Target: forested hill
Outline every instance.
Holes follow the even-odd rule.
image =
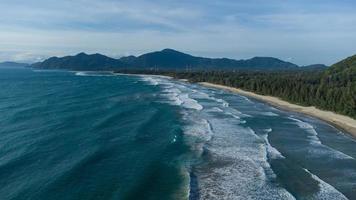
[[[237,71],[233,72],[223,71],[205,71],[185,72],[163,71],[148,70],[144,71],[125,71],[125,73],[151,73],[168,75],[174,77],[187,79],[193,82],[209,82],[238,88],[264,95],[271,95],[296,104],[307,106],[313,106],[325,110],[329,110],[338,113],[350,116],[356,119],[356,56],[353,56],[337,63],[326,70],[269,71]]]
[[[246,60],[237,60],[225,58],[210,58],[198,57],[187,54],[171,49],[163,49],[165,50],[144,54],[138,57],[133,57],[133,56],[121,58],[121,60],[127,63],[132,66],[135,66],[139,68],[147,68],[170,69],[199,69],[203,70],[210,69],[292,69],[299,67],[292,63],[283,61],[276,58],[268,57],[256,57]]]
[[[225,58],[210,58],[198,57],[187,54],[171,49],[163,49],[165,50],[144,54],[138,57],[132,56],[124,57],[117,59],[98,54],[88,55],[83,53],[73,56],[68,56],[60,58],[56,57],[53,57],[39,63],[34,64],[31,66],[35,68],[58,69],[83,70],[101,70],[124,69],[145,69],[168,70],[281,70],[298,69],[299,67],[295,64],[271,57],[256,57],[245,60],[237,60]]]
[[[89,55],[84,53],[80,53],[74,56],[67,56],[59,58],[60,57],[52,57],[42,62],[36,63],[30,66],[34,68],[49,69],[58,69],[79,70],[112,70],[125,67],[128,65],[119,60],[112,58],[99,54],[93,54]]]
[[[356,118],[356,54],[335,64],[324,72],[321,81],[317,98],[321,98],[321,107],[331,109],[352,116]]]
[[[349,76],[350,79],[354,78],[353,81],[355,81],[356,76],[356,55],[351,56],[335,64],[330,68],[327,70],[325,75],[328,76],[340,77],[345,76]]]

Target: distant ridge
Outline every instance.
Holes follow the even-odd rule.
[[[138,56],[129,56],[118,59],[111,58],[100,54],[92,54],[90,55],[83,53],[78,54],[74,56],[67,56],[59,58],[57,57],[52,57],[42,62],[36,63],[30,66],[35,68],[50,69],[88,70],[104,70],[127,69],[140,69],[187,70],[187,69],[192,70],[282,70],[299,69],[298,65],[275,58],[271,57],[256,57],[245,60],[237,60],[226,58],[207,58],[194,56],[171,49],[162,49],[164,50],[149,53]]]
[[[302,69],[313,70],[323,70],[328,68],[329,67],[323,64],[312,64],[314,65],[301,66]]]
[[[26,63],[8,62],[1,62],[0,65],[0,67],[6,67],[17,68],[26,67],[30,65]]]
[[[42,62],[36,63],[31,65],[31,67],[45,69],[59,69],[80,70],[113,70],[117,68],[124,67],[127,65],[119,60],[112,58],[99,54],[93,54],[89,55],[85,53],[80,53],[74,56],[67,56],[59,58],[60,57],[52,57]]]
[[[256,57],[251,59],[245,60],[237,60],[225,58],[210,58],[198,57],[187,54],[171,49],[163,49],[165,50],[144,54],[138,57],[124,57],[120,59],[125,62],[129,65],[134,66],[141,68],[149,68],[172,69],[236,69],[240,68],[247,69],[282,69],[297,68],[298,66],[292,63],[287,62],[280,60],[276,58],[268,57]]]

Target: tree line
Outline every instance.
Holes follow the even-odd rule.
[[[350,68],[350,70],[340,70],[335,72],[335,69],[308,71],[299,70],[279,71],[175,71],[153,70],[136,70],[120,71],[126,73],[154,74],[171,76],[178,79],[187,79],[192,82],[206,82],[228,86],[237,88],[263,95],[268,95],[278,97],[286,101],[303,106],[314,106],[321,109],[330,111],[356,118],[356,73],[354,69]]]

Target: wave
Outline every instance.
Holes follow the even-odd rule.
[[[52,69],[32,69],[33,72],[41,73],[44,72],[69,72],[66,70],[62,70],[56,69],[58,70]]]
[[[270,129],[265,129],[266,134],[264,135],[263,136],[264,139],[266,143],[266,147],[268,155],[269,158],[274,159],[285,159],[285,158],[276,148],[271,145],[268,138],[268,135],[271,131],[272,133],[272,128],[268,128]]]
[[[196,99],[190,98],[188,93],[184,93],[178,89],[174,88],[171,89],[166,89],[164,90],[164,94],[162,94],[162,96],[167,98],[172,105],[178,105],[188,109],[202,110],[203,108],[204,107],[195,100]]]
[[[307,131],[310,135],[307,137],[310,139],[310,143],[322,147],[322,149],[318,149],[314,147],[313,151],[312,149],[311,151],[315,153],[321,154],[326,153],[330,153],[328,154],[333,155],[334,158],[341,159],[356,159],[344,153],[336,150],[327,146],[323,144],[322,143],[318,137],[318,134],[314,127],[310,124],[301,120],[292,117],[288,117],[288,119],[290,119],[296,122],[297,125],[301,128]]]
[[[212,137],[213,133],[211,126],[211,125],[208,120],[204,119],[197,119],[199,120],[194,120],[194,123],[192,123],[189,125],[184,127],[184,131],[185,135],[193,136],[197,138],[198,138],[204,142],[205,142],[209,141]],[[193,119],[189,118],[187,113],[186,116],[183,118],[186,120],[192,122]]]
[[[184,141],[191,149],[194,155],[193,157],[199,159],[198,163],[203,162],[196,166],[194,161],[194,174],[198,182],[197,191],[201,199],[217,199],[221,197],[228,199],[247,199],[251,198],[262,199],[296,199],[288,191],[276,182],[276,175],[273,171],[269,163],[268,159],[285,159],[284,155],[271,145],[268,134],[273,131],[272,128],[264,129],[265,134],[261,136],[257,135],[252,128],[240,125],[246,122],[243,117],[251,117],[230,106],[228,102],[221,98],[214,97],[213,92],[207,92],[196,87],[159,77],[143,76],[142,80],[146,82],[150,85],[158,86],[162,89],[160,95],[164,100],[164,102],[182,107],[180,111],[183,115],[183,120],[185,123],[183,127]],[[313,144],[321,144],[317,132],[312,125],[297,119],[291,117],[295,124],[304,129],[309,133],[308,137]],[[278,113],[268,111],[257,113],[265,116],[278,117]],[[176,143],[176,138],[171,139],[171,143]],[[247,101],[253,102],[247,98],[240,96]],[[216,112],[222,113],[217,116]],[[187,167],[190,169],[191,165]]]
[[[248,98],[246,96],[240,95],[239,96],[245,100],[250,103],[252,103],[252,101]]]
[[[196,100],[190,97],[190,93],[194,93],[194,89],[190,89],[183,85],[177,84],[179,83],[174,83],[168,79],[164,77],[154,76],[141,76],[143,81],[147,82],[151,85],[157,86],[158,85],[162,86],[163,90],[162,91],[162,95],[160,96],[167,98],[168,102],[172,104],[173,105],[178,105],[188,109],[201,110],[203,109],[203,106]]]
[[[329,184],[325,182],[317,176],[310,172],[309,170],[305,169],[304,169],[306,172],[310,174],[312,178],[318,182],[319,184],[320,189],[318,193],[313,195],[314,198],[317,199],[334,199],[343,200],[347,200],[347,198],[340,192],[335,188]]]
[[[198,110],[202,110],[203,108],[203,106],[202,105],[198,103],[199,102],[189,97],[189,94],[182,94],[184,95],[179,95],[180,100],[183,102],[182,105],[182,106],[186,108]]]
[[[203,99],[211,100],[217,102],[221,104],[221,106],[226,108],[229,107],[229,103],[226,101],[222,99],[218,98],[215,97],[210,95],[205,92],[196,90],[197,89],[192,89],[192,91],[194,94],[196,98]]]
[[[79,72],[75,72],[75,75],[78,76],[113,76],[116,75],[112,72],[103,72],[87,71],[81,71]]]
[[[214,107],[209,110],[209,111],[216,112],[220,112],[218,113],[225,112],[223,110],[217,107]]]
[[[178,89],[174,88],[170,88],[172,89],[164,89],[162,92],[164,93],[160,95],[168,99],[169,103],[171,103],[173,105],[182,105],[183,103],[183,101],[179,98],[179,94],[183,93]]]
[[[273,129],[271,128],[267,128],[269,129],[264,129],[264,130],[267,134],[271,132],[272,132]]]
[[[229,103],[222,99],[217,98],[213,97],[213,99],[217,102],[221,103],[223,107],[229,107]]]
[[[259,114],[266,116],[279,116],[279,115],[273,112],[262,112]]]
[[[207,155],[209,155],[208,165],[215,165],[223,167],[212,168],[210,167],[203,169],[201,168],[194,171],[198,184],[198,188],[194,188],[202,199],[214,198],[212,195],[219,193],[215,198],[222,197],[229,199],[260,196],[261,197],[265,196],[264,192],[268,193],[272,199],[281,196],[285,199],[294,199],[284,188],[270,185],[266,180],[265,168],[268,164],[267,159],[263,152],[267,151],[266,150],[260,137],[256,135],[252,129],[235,125],[247,122],[240,119],[246,116],[238,110],[231,108],[225,100],[211,96],[205,92],[195,88],[185,85],[162,81],[160,85],[165,98],[169,97],[171,102],[177,102],[177,98],[181,100],[180,106],[188,109],[182,110],[183,116],[183,120],[187,123],[183,127],[183,131],[186,143],[195,153],[196,158],[205,160]],[[235,188],[240,188],[244,189],[244,193],[240,195],[236,192],[230,193]],[[251,192],[263,184],[262,192]],[[218,116],[212,112],[218,112],[222,114]],[[199,101],[207,99],[212,101]],[[223,123],[228,126],[223,128]],[[206,169],[209,174],[204,174]],[[251,147],[247,144],[253,144]],[[233,140],[229,139],[233,136]],[[268,173],[273,175],[273,172]],[[210,159],[212,155],[213,160]],[[231,118],[226,117],[231,116]]]
[[[321,144],[321,142],[317,136],[318,134],[312,125],[308,123],[292,117],[288,117],[288,119],[290,119],[296,122],[296,126],[297,125],[301,128],[307,131],[310,135],[307,137],[309,138],[311,143],[320,144]]]
[[[78,76],[86,76],[88,75],[84,72],[76,72],[75,75]]]
[[[266,155],[266,146],[264,141],[249,127],[245,128],[231,123],[225,119],[215,118],[208,118],[214,130],[214,137],[207,142],[206,149],[209,155],[209,165],[201,168],[197,171],[197,175],[200,187],[199,188],[201,199],[218,199],[222,197],[225,199],[294,199],[294,197],[285,189],[273,183],[269,180],[272,176],[273,172],[269,165]],[[266,170],[269,170],[267,174]]]
[[[142,80],[146,82],[150,85],[156,86],[160,84],[159,83],[158,80],[152,77],[148,76],[141,76]]]

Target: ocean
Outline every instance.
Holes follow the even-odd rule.
[[[262,102],[221,90],[208,88],[198,85],[159,76],[114,75],[110,73],[55,71],[24,69],[0,69],[0,200],[49,200],[116,199],[160,199],[164,200],[177,199],[243,199],[356,199],[356,140],[325,122],[311,117],[274,108]]]

